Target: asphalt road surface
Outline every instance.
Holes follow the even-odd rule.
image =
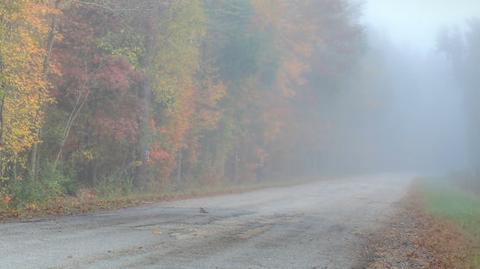
[[[360,267],[365,235],[379,227],[392,213],[397,201],[403,196],[411,180],[410,176],[388,175],[375,175],[329,180],[291,187],[274,188],[239,194],[155,204],[112,212],[25,222],[0,224],[0,268],[121,268],[240,269],[272,268],[347,269]]]

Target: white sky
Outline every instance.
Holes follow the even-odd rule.
[[[364,0],[363,20],[367,25],[372,26],[376,30],[387,35],[395,44],[423,50],[435,48],[436,37],[438,32],[443,28],[455,25],[462,26],[469,19],[475,17],[480,18],[480,0]]]

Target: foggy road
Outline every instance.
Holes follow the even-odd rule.
[[[411,176],[377,175],[322,181],[298,186],[266,189],[247,193],[162,203],[112,212],[17,223],[0,224],[0,268],[243,268],[354,268],[358,267],[364,236],[381,225],[395,207],[395,202],[400,199],[408,187]],[[201,212],[200,208],[204,208],[206,212]]]

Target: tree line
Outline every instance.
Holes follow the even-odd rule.
[[[341,88],[363,50],[363,32],[357,21],[356,9],[344,0],[47,0],[1,0],[0,5],[0,197],[7,197],[17,203],[41,200],[73,193],[80,187],[110,187],[121,192],[132,190],[157,190],[262,179],[309,171],[304,155],[322,151],[317,125],[322,125],[320,108],[326,97]]]
[[[464,29],[456,28],[447,28],[438,35],[438,47],[446,56],[450,62],[453,73],[457,81],[458,88],[462,91],[464,98],[464,102],[467,119],[467,131],[470,162],[469,170],[473,172],[477,179],[480,172],[480,89],[480,75],[479,71],[480,51],[480,19],[476,18],[469,21]]]

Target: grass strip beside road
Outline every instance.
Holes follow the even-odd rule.
[[[457,194],[454,195],[437,190],[435,185],[421,181],[414,185],[408,194],[399,204],[396,212],[387,222],[384,228],[369,237],[366,255],[366,269],[401,269],[405,268],[414,269],[470,269],[479,267],[473,267],[472,262],[475,257],[469,235],[461,227],[454,218],[449,218],[447,213],[454,213],[458,210],[454,207],[447,209],[453,201],[457,201]],[[451,195],[447,200],[442,200]]]
[[[435,216],[447,219],[454,223],[466,236],[471,242],[471,258],[474,268],[480,268],[480,197],[476,196],[472,193],[468,192],[457,185],[454,179],[427,179],[420,183],[419,189],[423,198],[426,209]]]

